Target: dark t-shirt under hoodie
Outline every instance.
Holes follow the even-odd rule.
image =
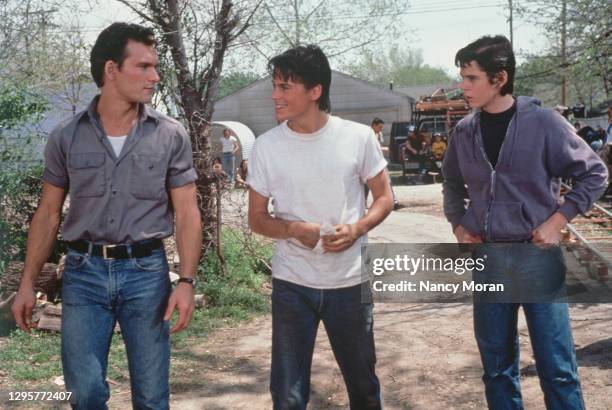
[[[480,118],[480,124],[482,137],[486,154],[492,166],[495,167],[498,160],[499,154],[506,135],[509,124],[516,111],[516,99],[513,104],[509,109],[499,113],[489,113],[483,110],[481,111]]]

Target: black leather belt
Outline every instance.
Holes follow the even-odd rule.
[[[107,259],[123,259],[133,257],[138,258],[150,256],[153,251],[162,247],[164,243],[159,239],[153,239],[138,242],[131,244],[107,245],[96,244],[85,240],[72,241],[67,244],[69,248],[78,252],[100,257]]]

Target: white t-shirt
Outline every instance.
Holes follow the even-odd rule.
[[[222,143],[222,152],[225,153],[229,153],[233,152],[234,142],[238,141],[235,137],[230,135],[229,138],[222,137],[221,139]]]
[[[123,136],[113,137],[107,136],[107,137],[115,153],[116,157],[119,157],[123,147],[127,138],[127,135]]]
[[[312,134],[301,134],[293,132],[285,122],[257,138],[250,155],[247,183],[261,195],[275,198],[275,215],[282,219],[317,223],[344,224],[356,223],[365,213],[365,205],[363,184],[383,170],[387,165],[371,128],[367,126],[329,115],[329,120],[323,128]],[[361,283],[361,246],[367,242],[367,234],[357,240],[350,249],[337,253],[315,253],[295,239],[277,241],[276,251],[272,260],[272,271],[273,277],[305,286],[322,289],[347,287]]]

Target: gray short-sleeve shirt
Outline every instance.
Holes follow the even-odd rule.
[[[141,106],[139,120],[129,134],[120,155],[116,156],[100,123],[96,109],[98,97],[95,97],[87,109],[56,128],[50,135],[44,151],[45,165],[43,180],[68,190],[70,198],[69,210],[63,226],[63,238],[69,241],[83,239],[105,244],[131,243],[147,239],[162,238],[172,235],[174,214],[168,190],[194,182],[198,178],[193,164],[190,140],[183,126],[177,121],[146,106]]]

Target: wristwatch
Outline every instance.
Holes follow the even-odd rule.
[[[178,279],[177,283],[188,283],[192,285],[195,289],[196,282],[195,278],[189,277],[182,277]]]

